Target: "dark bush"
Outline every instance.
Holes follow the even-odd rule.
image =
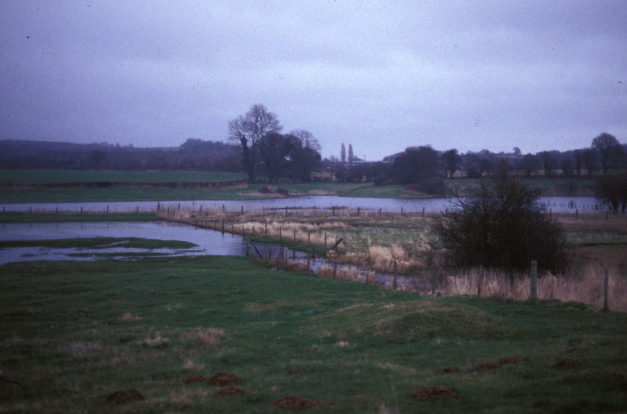
[[[437,195],[442,196],[446,194],[446,186],[444,182],[441,178],[430,178],[419,180],[415,183],[407,185],[405,189],[410,191],[432,195]]]
[[[506,174],[500,174],[487,185],[482,185],[477,195],[471,197],[458,199],[457,209],[442,215],[437,231],[444,245],[448,250],[447,260],[450,264],[459,267],[472,267],[481,265],[485,267],[513,270],[526,270],[531,260],[537,260],[539,268],[556,272],[564,269],[568,263],[562,229],[543,209],[538,201],[539,191],[522,183],[515,178]]]
[[[611,175],[605,176],[597,180],[595,187],[595,195],[601,202],[609,207],[613,211],[617,213],[619,210],[624,213],[627,208],[627,174],[620,175]]]

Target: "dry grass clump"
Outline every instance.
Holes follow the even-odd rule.
[[[126,322],[130,322],[137,321],[143,319],[139,316],[134,315],[128,311],[121,316],[121,320]]]
[[[221,339],[225,337],[225,333],[224,329],[220,328],[194,328],[184,333],[183,336],[184,341],[192,342],[199,346],[212,347],[219,345]]]
[[[168,338],[161,336],[161,333],[157,332],[155,336],[154,337],[150,337],[150,336],[142,340],[141,343],[143,346],[153,348],[161,348],[165,347],[169,344],[170,340]]]
[[[70,348],[71,354],[75,357],[85,357],[91,355],[98,354],[102,352],[102,346],[100,342],[74,342],[70,344]]]
[[[359,273],[357,268],[353,266],[339,266],[335,267],[332,265],[323,265],[318,272],[318,276],[326,278],[342,279],[356,282],[360,281]]]
[[[201,363],[196,360],[192,358],[186,358],[183,362],[183,369],[188,370],[195,371],[199,371],[203,370],[206,366],[205,364]]]
[[[567,302],[571,301],[584,303],[600,309],[603,305],[604,297],[604,271],[598,266],[588,265],[576,274],[570,276],[547,274],[538,278],[537,287],[537,293],[538,299],[552,299]],[[491,297],[492,296],[509,298],[517,300],[528,300],[530,291],[530,278],[523,274],[510,276],[502,272],[494,271],[484,271],[481,289],[481,296]],[[437,292],[446,295],[476,295],[478,291],[479,271],[475,269],[469,272],[448,276],[445,282],[438,287]],[[611,310],[627,312],[627,279],[614,271],[609,271],[608,306]]]

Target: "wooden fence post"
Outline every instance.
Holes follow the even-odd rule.
[[[609,280],[609,269],[605,267],[604,276],[604,298],[603,311],[609,311],[608,302]]]
[[[397,289],[397,262],[395,259],[394,263],[393,274],[393,280],[392,289],[395,290]]]
[[[481,265],[479,268],[478,284],[477,291],[477,297],[481,297],[481,293],[483,280],[483,268]]]
[[[537,300],[537,263],[536,259],[531,261],[530,270],[530,292],[529,301],[533,301]]]

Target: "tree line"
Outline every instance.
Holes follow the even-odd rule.
[[[81,144],[62,142],[6,140],[0,141],[0,167],[14,169],[32,169],[36,168],[51,169],[97,169],[120,170],[194,170],[240,172],[239,151],[237,146],[221,142],[190,138],[178,147],[166,148],[145,148],[115,145],[106,143]]]

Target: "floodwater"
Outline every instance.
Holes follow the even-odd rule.
[[[1,211],[20,212],[53,212],[57,211],[80,212],[130,212],[134,211],[145,212],[153,212],[160,208],[186,208],[215,210],[223,208],[227,211],[247,211],[263,209],[310,208],[329,209],[333,207],[346,207],[346,208],[388,212],[431,212],[439,212],[455,208],[455,200],[450,198],[405,199],[383,198],[358,198],[331,196],[310,196],[279,199],[244,200],[192,200],[170,201],[97,202],[83,203],[41,203],[19,204],[0,204]],[[607,210],[593,197],[541,197],[539,201],[553,212],[589,213]]]
[[[86,222],[82,223],[9,223],[0,225],[0,240],[4,241],[13,240],[39,240],[110,237],[117,238],[125,238],[132,237],[162,240],[178,240],[193,243],[196,247],[185,249],[151,249],[119,248],[114,245],[100,249],[65,249],[41,247],[15,248],[0,249],[0,264],[18,261],[47,260],[92,260],[99,259],[98,255],[111,253],[116,254],[120,258],[127,258],[129,253],[143,253],[170,256],[193,255],[244,255],[246,246],[243,237],[229,234],[223,234],[217,231],[180,224],[167,222]]]

